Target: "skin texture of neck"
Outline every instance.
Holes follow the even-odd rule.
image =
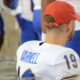
[[[58,45],[65,46],[65,45],[68,40],[67,36],[64,35],[66,34],[53,34],[51,31],[50,33],[46,33],[46,38],[45,42],[50,44],[54,44]]]

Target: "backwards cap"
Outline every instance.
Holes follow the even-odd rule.
[[[43,13],[43,18],[48,15],[54,18],[53,19],[54,19],[54,22],[53,23],[47,23],[44,21],[44,24],[49,26],[56,26],[57,27],[59,24],[65,24],[65,23],[69,23],[71,20],[77,20],[80,21],[80,15],[79,15],[75,13],[74,7],[68,3],[63,1],[56,1],[49,4],[45,9]],[[46,23],[46,24],[45,23]]]

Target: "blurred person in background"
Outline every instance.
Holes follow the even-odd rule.
[[[21,3],[22,11],[20,15],[19,13],[16,17],[20,25],[22,31],[21,34],[21,43],[23,43],[30,40],[41,40],[41,36],[42,32],[41,27],[41,17],[40,19],[41,15],[40,13],[41,7],[41,0],[26,0],[28,1],[24,0],[26,1],[21,1]]]
[[[43,24],[43,19],[42,14],[46,6],[50,3],[54,1],[57,1],[55,0],[45,0],[47,1],[43,0],[42,0],[41,5],[41,18],[42,30],[42,40],[45,41],[45,36],[46,38],[45,32],[45,28]]]
[[[33,40],[37,40],[37,38],[33,25],[33,5],[32,0],[21,0],[19,3],[18,7],[20,6],[21,8],[21,12],[16,15],[16,18],[19,24],[21,32],[20,35],[20,43],[22,44],[27,41]],[[19,9],[19,7],[18,9],[17,7],[17,12]]]
[[[12,5],[10,1],[9,4],[12,6],[8,7],[6,4],[6,6],[4,5],[5,10],[6,10],[14,16],[15,16],[19,24],[20,28],[20,44],[22,44],[27,41],[32,40],[38,40],[38,38],[37,34],[34,29],[33,24],[33,1],[31,0],[13,0],[13,4]],[[3,1],[8,1],[6,0],[5,0]],[[17,5],[14,5],[15,4]]]

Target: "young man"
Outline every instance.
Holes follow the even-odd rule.
[[[50,3],[45,9],[43,15],[43,21],[46,28],[46,38],[45,42],[39,41],[30,41],[25,43],[18,48],[17,53],[17,66],[18,76],[20,80],[24,80],[28,79],[33,80],[62,80],[66,79],[71,80],[71,78],[74,80],[78,79],[78,75],[80,75],[80,64],[79,57],[75,51],[69,48],[64,47],[67,41],[71,39],[72,39],[74,32],[75,24],[75,20],[77,20],[77,14],[75,12],[74,8],[69,4],[65,2],[61,1],[57,1]]]
[[[22,10],[22,12],[16,15],[16,17],[19,23],[21,29],[21,33],[20,40],[21,44],[22,44],[27,41],[34,40],[41,40],[41,32],[42,34],[41,28],[40,15],[40,14],[41,0],[21,0],[20,2]]]
[[[80,46],[80,36],[79,38],[80,34],[80,22],[76,21],[75,33],[73,39],[68,41],[65,46],[68,47],[69,47],[75,50],[78,54],[80,57],[80,48],[79,50]],[[69,3],[74,6],[76,13],[80,14],[80,0],[75,1],[77,0],[54,0],[56,1],[65,1]],[[50,0],[45,0],[47,1],[43,0],[42,1],[42,7],[41,5],[42,9],[42,13],[45,7],[45,4],[47,2],[50,2]],[[42,25],[42,30],[45,34],[45,29]],[[42,18],[42,23],[43,21],[43,16]],[[49,3],[46,4],[47,6]],[[45,37],[44,36],[44,38],[45,38]],[[53,1],[53,0],[52,0],[52,1]]]
[[[22,44],[27,41],[34,40],[38,40],[37,35],[36,37],[36,33],[33,26],[33,7],[32,3],[33,5],[32,0],[19,0],[17,10],[16,8],[17,15],[16,13],[16,18],[19,24],[21,32],[20,33],[20,43]],[[20,10],[21,10],[21,11],[20,12]]]

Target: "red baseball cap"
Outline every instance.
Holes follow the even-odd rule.
[[[73,6],[66,2],[62,1],[56,1],[51,3],[45,8],[45,9],[43,13],[43,18],[48,15],[52,16],[54,18],[54,22],[52,23],[47,23],[45,21],[42,23],[46,23],[49,27],[51,24],[52,26],[56,26],[56,27],[60,24],[64,24],[68,23],[72,20],[76,20],[80,21],[80,15],[76,14],[76,13]]]

